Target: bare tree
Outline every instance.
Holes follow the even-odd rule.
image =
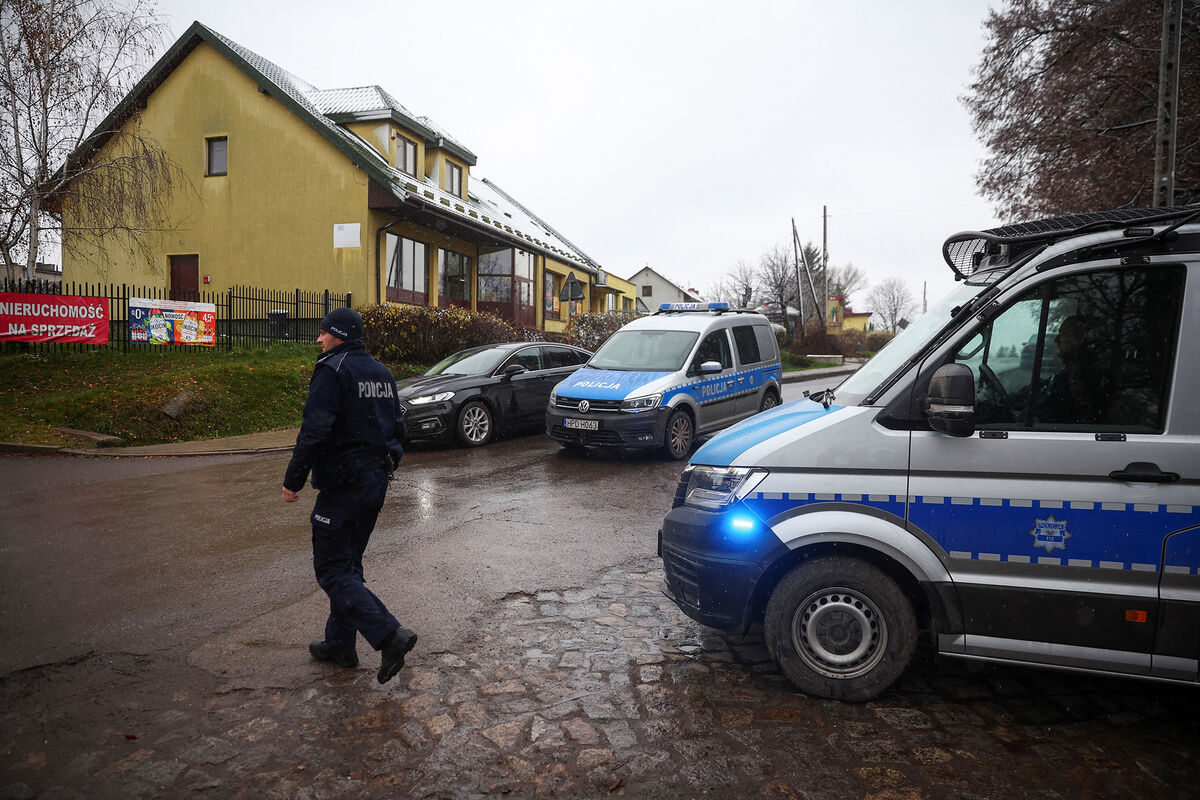
[[[872,312],[878,314],[885,329],[892,332],[898,332],[900,321],[915,311],[916,306],[909,288],[900,278],[891,277],[878,284],[870,291],[867,301]]]
[[[843,297],[846,307],[850,305],[851,295],[865,288],[867,283],[865,274],[858,268],[851,263],[847,263],[843,266],[829,266],[829,294]]]
[[[961,99],[973,117],[973,127],[989,152],[976,179],[981,193],[993,202],[999,216],[1012,220],[1133,205],[1151,205],[1153,193],[1162,3],[1143,0],[1007,0],[1001,10],[991,10],[985,22],[987,39],[968,94]],[[1185,0],[1180,58],[1177,118],[1176,203],[1182,205],[1200,200],[1200,0]]]
[[[759,293],[765,302],[778,305],[782,316],[781,323],[791,338],[792,324],[787,312],[788,306],[795,304],[798,297],[794,257],[791,249],[777,245],[763,252],[760,257],[757,275]]]
[[[749,307],[753,302],[757,284],[756,274],[754,268],[743,260],[738,260],[732,268],[720,279],[706,287],[705,296],[715,301],[729,302],[731,306],[740,308]]]
[[[0,0],[0,255],[11,280],[22,264],[31,276],[41,247],[56,241],[106,270],[108,249],[100,244],[116,245],[149,261],[149,236],[166,228],[164,208],[174,186],[181,182],[180,172],[154,140],[141,132],[135,103],[126,116],[110,113],[136,84],[161,41],[166,27],[156,20],[151,0],[131,0],[121,7],[101,0]],[[64,208],[71,228],[63,230]]]

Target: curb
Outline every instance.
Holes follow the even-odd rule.
[[[839,367],[820,368],[811,370],[784,372],[781,377],[783,383],[799,382],[828,377],[838,377],[851,374],[859,368],[862,364],[849,364]]]
[[[53,452],[62,455],[102,458],[192,457],[211,456],[272,454],[293,451],[293,445],[261,448],[233,448],[206,450],[176,450],[174,445],[151,445],[145,450],[130,448],[107,447],[102,449],[56,448]],[[149,449],[154,447],[155,451]]]

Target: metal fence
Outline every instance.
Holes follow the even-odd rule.
[[[211,349],[206,346],[186,345],[160,346],[130,341],[129,298],[160,300],[174,299],[213,304],[216,308],[216,347],[231,350],[236,346],[250,346],[289,341],[314,342],[320,321],[331,309],[352,305],[350,293],[339,294],[328,291],[278,290],[235,285],[224,291],[201,291],[188,293],[187,297],[170,298],[166,288],[109,284],[0,279],[0,292],[107,298],[109,305],[109,340],[107,344],[39,342],[7,342],[0,345],[0,350],[17,349],[36,352],[79,351],[118,347],[127,352],[130,348],[151,347],[161,351]]]

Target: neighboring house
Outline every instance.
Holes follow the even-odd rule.
[[[15,276],[17,280],[33,280],[56,284],[62,284],[62,271],[59,265],[39,261],[36,264],[32,274],[30,274],[27,264],[18,264]]]
[[[841,335],[844,331],[855,330],[864,332],[868,331],[869,318],[872,312],[853,312],[850,308],[846,307],[842,296],[829,295],[827,299],[826,308],[826,332],[833,335]]]
[[[622,313],[631,315],[637,313],[636,302],[636,286],[630,282],[605,271],[601,270],[596,281],[591,311],[597,313]]]
[[[703,298],[693,289],[685,289],[672,282],[647,265],[626,280],[636,288],[637,301],[636,310],[641,313],[649,313],[657,310],[663,302],[703,302]]]
[[[585,293],[582,311],[612,290],[596,286],[602,269],[581,250],[489,180],[472,175],[477,156],[428,118],[414,115],[379,86],[321,90],[196,21],[98,128],[99,133],[130,124],[156,139],[193,185],[172,196],[169,212],[174,229],[158,238],[155,264],[136,263],[114,242],[106,252],[111,269],[98,275],[97,259],[64,255],[63,276],[68,280],[161,285],[176,299],[188,299],[198,291],[239,285],[352,293],[354,305],[386,302],[461,307],[492,312],[515,324],[541,328],[552,334],[565,332],[571,306],[558,300],[566,280],[573,274]],[[88,159],[111,138],[101,133],[90,138],[93,149],[75,155]],[[61,203],[67,229],[76,224],[68,192]]]

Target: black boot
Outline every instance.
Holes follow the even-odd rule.
[[[415,645],[417,641],[417,634],[401,625],[385,639],[380,649],[382,656],[382,661],[376,678],[380,684],[385,683],[397,674],[404,665],[405,656]]]
[[[353,668],[358,666],[359,660],[355,649],[345,650],[339,649],[325,641],[315,641],[310,643],[309,648],[310,653],[315,660],[322,661],[331,661],[344,668]]]

